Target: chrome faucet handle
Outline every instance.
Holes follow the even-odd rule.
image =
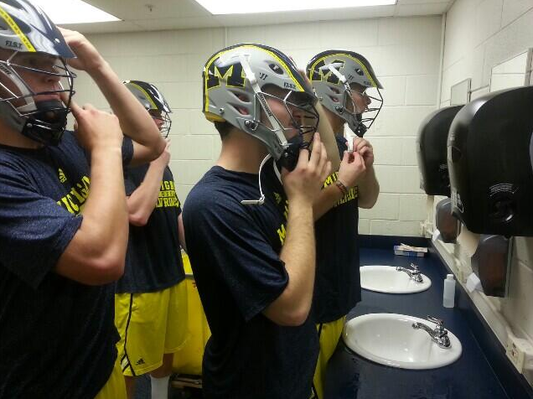
[[[410,266],[413,270],[415,272],[419,272],[419,267],[413,263],[411,263]]]
[[[437,324],[437,328],[442,328],[444,323],[443,320],[429,315],[427,315],[426,318],[427,320],[436,324]]]
[[[443,326],[444,323],[443,320],[435,317],[431,316],[428,315],[426,318],[427,320],[436,324],[435,331],[435,332],[440,334],[441,336],[443,335],[447,335],[447,331]]]

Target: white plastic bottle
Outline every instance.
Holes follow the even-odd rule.
[[[446,308],[453,308],[454,306],[455,292],[455,288],[456,282],[453,274],[447,274],[447,278],[444,280],[443,299],[443,306]]]

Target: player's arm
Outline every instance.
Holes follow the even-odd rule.
[[[377,201],[380,191],[380,187],[373,167],[374,161],[374,154],[372,145],[367,140],[356,137],[353,143],[354,152],[359,153],[365,162],[366,172],[358,184],[358,199],[359,207],[369,209],[373,207]]]
[[[313,294],[315,273],[315,247],[313,209],[314,200],[321,190],[322,183],[331,171],[331,165],[327,159],[326,150],[320,140],[320,136],[316,134],[310,158],[306,149],[301,151],[296,168],[288,174],[285,169],[283,176],[285,190],[289,200],[289,208],[287,226],[287,235],[279,258],[284,262],[288,277],[288,284],[280,295],[263,311],[264,315],[277,324],[287,326],[298,326],[305,322],[310,311]]]
[[[110,66],[98,52],[94,46],[80,33],[65,29],[61,29],[64,38],[78,58],[69,60],[70,65],[77,69],[86,71],[96,83],[111,107],[114,113],[119,119],[122,132],[133,140],[134,149],[132,165],[144,164],[157,158],[163,151],[165,147],[165,142],[153,121],[142,105],[124,85]]]
[[[356,152],[345,151],[337,177],[338,186],[336,182],[324,188],[320,193],[314,205],[314,219],[318,220],[326,213],[340,200],[348,193],[348,191],[356,185],[360,184],[366,173],[366,168],[363,158]]]
[[[131,193],[127,200],[129,219],[130,224],[137,226],[142,226],[146,225],[157,203],[159,196],[161,184],[164,172],[170,159],[170,151],[169,149],[170,143],[167,143],[165,150],[156,160],[152,161],[140,186]]]
[[[122,134],[117,117],[98,110],[87,104],[83,109],[72,103],[72,111],[77,123],[77,139],[90,154],[91,173],[91,184],[89,196],[82,212],[83,218],[81,225],[57,262],[55,272],[70,279],[89,285],[101,285],[117,280],[123,274],[128,234],[128,222],[122,166]]]

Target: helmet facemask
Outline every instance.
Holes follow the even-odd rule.
[[[73,86],[75,75],[68,67],[63,58],[44,54],[27,53],[15,52],[6,60],[0,60],[0,109],[4,115],[3,119],[7,124],[27,137],[44,145],[57,145],[60,141],[67,122],[67,116],[70,111],[70,104],[74,91]],[[22,75],[37,74],[52,77],[58,81],[56,89],[36,92],[26,81]],[[62,100],[57,97],[61,96]]]
[[[171,129],[172,123],[169,112],[157,110],[149,110],[150,115],[151,115],[154,120],[158,119],[162,121],[163,122],[161,126],[159,128],[161,134],[163,138],[167,139]]]
[[[319,116],[317,111],[313,104],[313,100],[304,93],[297,93],[293,91],[288,91],[281,96],[264,91],[255,94],[255,116],[260,115],[260,123],[273,132],[277,134],[276,129],[280,129],[284,133],[284,137],[292,136],[290,132],[296,130],[299,136],[303,139],[305,135],[314,134],[318,126]],[[271,102],[278,102],[286,112],[287,120],[285,121],[273,112],[268,104],[268,99]],[[271,123],[273,117],[277,123]]]
[[[265,132],[276,136],[283,150],[280,154],[271,154],[285,167],[290,170],[294,169],[300,149],[309,147],[310,140],[305,140],[304,135],[314,134],[318,128],[319,116],[314,104],[317,98],[304,92],[298,92],[288,89],[283,89],[273,84],[268,84],[260,87],[245,55],[239,57],[245,77],[249,81],[254,93],[252,111],[243,123],[245,131],[261,139]],[[286,113],[286,118],[273,112],[268,100],[274,103],[278,102]],[[267,141],[267,149],[272,153],[272,149]],[[290,134],[296,129],[297,135]],[[261,133],[256,136],[256,132]]]
[[[370,129],[381,110],[383,105],[383,98],[380,89],[377,87],[370,87],[365,90],[364,95],[371,99],[371,104],[364,112],[357,115],[358,125],[355,130],[352,129],[357,136],[362,137],[368,129]]]
[[[348,84],[344,84],[343,105],[336,106],[335,109],[340,117],[344,119],[348,124],[350,128],[357,136],[362,137],[372,125],[380,112],[383,104],[383,99],[379,88],[366,88],[361,92],[351,88]],[[371,98],[371,106],[360,110],[353,98],[353,94],[366,97]],[[375,93],[369,94],[369,90],[375,91]]]
[[[261,124],[265,129],[269,129],[273,134],[282,135],[282,144],[284,151],[280,159],[281,165],[289,170],[293,170],[296,165],[300,149],[307,149],[311,143],[313,135],[317,131],[319,120],[319,115],[313,103],[314,99],[305,93],[283,90],[280,96],[269,92],[267,86],[267,92],[263,91],[255,95],[256,99],[255,104],[256,108],[259,112],[254,115],[261,115]],[[268,98],[272,104],[277,102],[282,106],[278,109],[284,109],[286,118],[281,115],[277,115],[272,110],[267,100]],[[280,89],[275,88],[273,93],[280,92]],[[292,132],[297,131],[296,135]]]

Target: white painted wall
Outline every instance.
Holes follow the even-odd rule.
[[[350,49],[359,52],[369,59],[385,89],[383,94],[386,105],[367,137],[374,144],[376,155],[376,169],[382,192],[375,209],[361,212],[360,229],[362,233],[393,235],[420,235],[419,225],[425,218],[425,196],[419,188],[415,146],[415,139],[419,124],[426,115],[435,109],[437,104],[442,34],[442,16],[425,17],[388,18],[334,22],[323,22],[282,25],[118,34],[89,35],[90,39],[118,73],[121,79],[137,79],[152,82],[162,90],[173,109],[172,144],[172,156],[171,167],[178,182],[179,196],[184,199],[191,188],[216,160],[220,146],[220,139],[214,127],[201,114],[202,96],[201,73],[203,65],[212,54],[226,46],[240,42],[258,42],[276,47],[292,57],[303,69],[311,57],[321,51],[333,48]],[[99,107],[108,108],[107,104],[87,77],[80,73],[77,85],[79,102],[93,102]]]
[[[457,0],[447,14],[446,23],[441,100],[441,105],[447,105],[450,97],[450,87],[467,78],[472,78],[473,97],[486,93],[492,67],[516,55],[533,46],[533,0]],[[533,238],[516,238],[513,253],[509,296],[502,299],[488,299],[482,294],[475,292],[472,297],[482,313],[501,339],[505,340],[506,334],[500,327],[504,324],[508,324],[515,335],[533,341]],[[471,269],[466,245],[446,245],[449,256],[448,263],[462,273],[468,274]],[[533,376],[526,372],[528,380],[533,381]]]

